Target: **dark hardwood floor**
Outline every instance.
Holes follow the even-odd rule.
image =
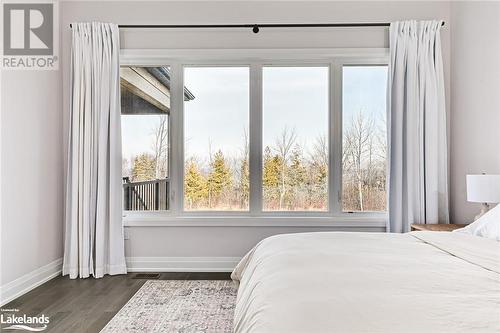
[[[73,333],[84,332],[99,332],[106,324],[137,291],[145,283],[146,279],[134,279],[136,272],[125,275],[113,276],[106,276],[101,279],[79,279],[71,280],[67,277],[58,277],[42,285],[13,301],[3,306],[2,309],[18,309],[17,315],[33,316],[43,314],[51,319],[48,328],[43,332],[69,332]],[[160,273],[160,279],[169,280],[223,280],[230,279],[230,273],[201,273],[188,272],[184,273]],[[8,325],[1,325],[0,332],[2,328]]]

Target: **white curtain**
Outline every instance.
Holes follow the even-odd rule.
[[[70,120],[69,131],[65,223],[65,241],[63,275],[69,274],[70,278],[101,277],[105,274],[126,274],[122,220],[121,141],[119,78],[119,34],[117,25],[104,23],[72,23],[72,30]]]
[[[388,230],[392,232],[408,232],[410,223],[448,223],[448,179],[445,96],[440,33],[442,21],[403,21],[390,24],[390,51],[388,119],[390,166],[389,171],[389,223]]]

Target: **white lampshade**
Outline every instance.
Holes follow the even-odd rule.
[[[466,175],[467,183],[467,199],[469,202],[492,203],[500,203],[500,175]]]

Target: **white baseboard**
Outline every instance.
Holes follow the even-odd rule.
[[[126,257],[128,272],[231,272],[240,260],[240,257]],[[62,271],[62,257],[27,274],[0,287],[0,307],[19,297],[46,282],[60,275]]]
[[[127,257],[127,268],[128,272],[231,272],[235,267],[241,258],[237,257]]]
[[[62,257],[29,273],[0,287],[0,307],[21,296],[44,283],[60,275],[62,271]]]

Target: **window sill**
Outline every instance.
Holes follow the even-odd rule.
[[[248,216],[185,216],[181,217],[167,216],[126,216],[123,220],[124,227],[327,227],[356,228],[386,228],[387,218],[385,214],[370,214],[370,216],[363,214],[356,216],[350,214],[346,216],[323,216],[319,217],[281,216],[258,216],[254,217]]]

